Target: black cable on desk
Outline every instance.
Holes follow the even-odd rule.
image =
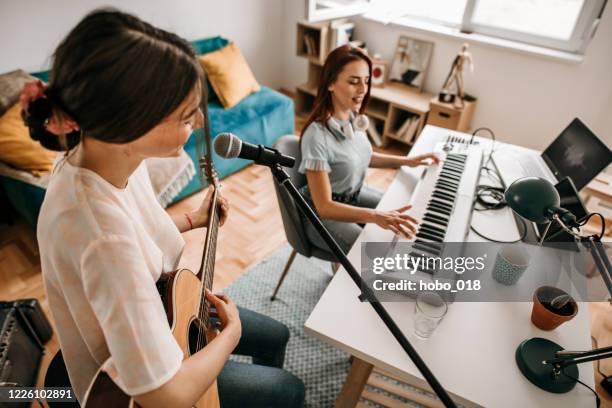
[[[496,146],[496,138],[494,133],[490,128],[486,127],[480,127],[473,131],[472,136],[469,143],[472,144],[473,140],[477,133],[481,131],[485,131],[488,132],[492,141],[491,148],[487,161],[484,165],[485,168],[491,160]]]
[[[475,197],[475,202],[482,206],[482,208],[474,208],[475,211],[485,211],[498,210],[508,206],[504,199],[505,187],[498,187],[482,184],[477,186]],[[478,131],[484,131],[488,132],[492,140],[491,148],[487,160],[481,169],[487,172],[489,176],[494,175],[497,181],[503,186],[502,178],[494,164],[493,168],[488,167],[489,162],[491,162],[496,144],[496,140],[494,132],[489,127],[480,127],[473,132],[470,141],[470,145]],[[520,242],[526,237],[528,229],[524,220],[520,219],[523,230],[519,239],[511,241],[502,241],[491,238],[478,231],[470,224],[470,228],[475,234],[482,238],[491,242],[508,244]]]
[[[591,391],[594,395],[595,396],[596,408],[600,408],[601,401],[599,396],[594,389],[578,379],[565,373],[564,369],[563,368],[559,371],[566,377],[579,383]]]
[[[491,238],[486,236],[478,231],[472,226],[470,226],[470,228],[474,233],[482,238],[492,242],[498,243],[502,243],[507,244],[516,243],[521,241],[526,237],[527,233],[527,226],[524,220],[522,219],[518,219],[520,220],[523,227],[523,232],[520,237],[519,239],[511,241],[502,241]]]
[[[591,217],[595,216],[596,215],[600,217],[601,223],[601,230],[599,235],[598,238],[600,240],[602,239],[605,233],[605,220],[602,214],[596,212],[594,213],[590,213],[583,221],[579,223],[580,228],[581,227],[587,224]]]
[[[608,376],[604,374],[601,370],[600,365],[600,361],[602,360],[597,360],[596,364],[596,368],[598,372],[604,379],[608,377]],[[591,336],[591,338],[595,345],[595,349],[599,348],[597,340],[594,336]]]

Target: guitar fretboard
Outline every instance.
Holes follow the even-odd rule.
[[[202,264],[198,276],[202,282],[202,290],[207,289],[212,290],[214,271],[219,223],[217,204],[217,191],[215,186],[211,208],[209,215],[209,223],[206,236],[204,252],[202,260]],[[210,307],[203,294],[200,304],[199,318],[208,330],[210,314]]]

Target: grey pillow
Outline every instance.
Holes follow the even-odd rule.
[[[24,85],[29,82],[37,80],[36,78],[21,70],[16,70],[4,74],[0,74],[0,115],[2,115],[10,108],[19,101],[19,96]]]

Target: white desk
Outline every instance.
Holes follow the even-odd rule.
[[[570,393],[557,395],[539,389],[522,376],[515,362],[515,350],[522,341],[534,337],[543,337],[553,340],[567,349],[580,350],[591,349],[589,318],[587,304],[580,304],[577,316],[550,333],[540,330],[530,322],[532,303],[454,303],[449,308],[448,314],[428,341],[418,340],[413,334],[414,302],[384,303],[385,307],[442,385],[457,402],[472,406],[497,407],[594,407],[594,395],[578,383]],[[344,270],[340,268],[305,323],[305,331],[339,349],[411,383],[427,387],[423,377],[368,303],[358,301],[359,289]],[[472,223],[479,231],[502,240],[518,239],[519,235],[510,208],[499,211],[474,213]],[[399,171],[377,208],[394,209],[408,202],[422,169],[404,168]],[[359,272],[361,242],[391,241],[392,233],[369,223],[348,255],[349,259]],[[427,125],[409,155],[418,155],[432,150],[434,145],[449,134],[466,135]],[[579,365],[580,380],[593,387],[593,368],[589,363]],[[500,152],[513,146],[500,144],[495,151]],[[478,138],[487,153],[488,139]],[[483,240],[471,232],[467,241]]]

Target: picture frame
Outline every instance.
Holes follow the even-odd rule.
[[[389,73],[389,81],[399,83],[413,88],[422,93],[428,68],[433,52],[433,42],[425,41],[405,36],[400,36],[397,45]]]
[[[372,67],[371,82],[372,86],[383,87],[387,81],[388,74],[389,68],[389,64],[387,61],[380,59],[372,59]]]

